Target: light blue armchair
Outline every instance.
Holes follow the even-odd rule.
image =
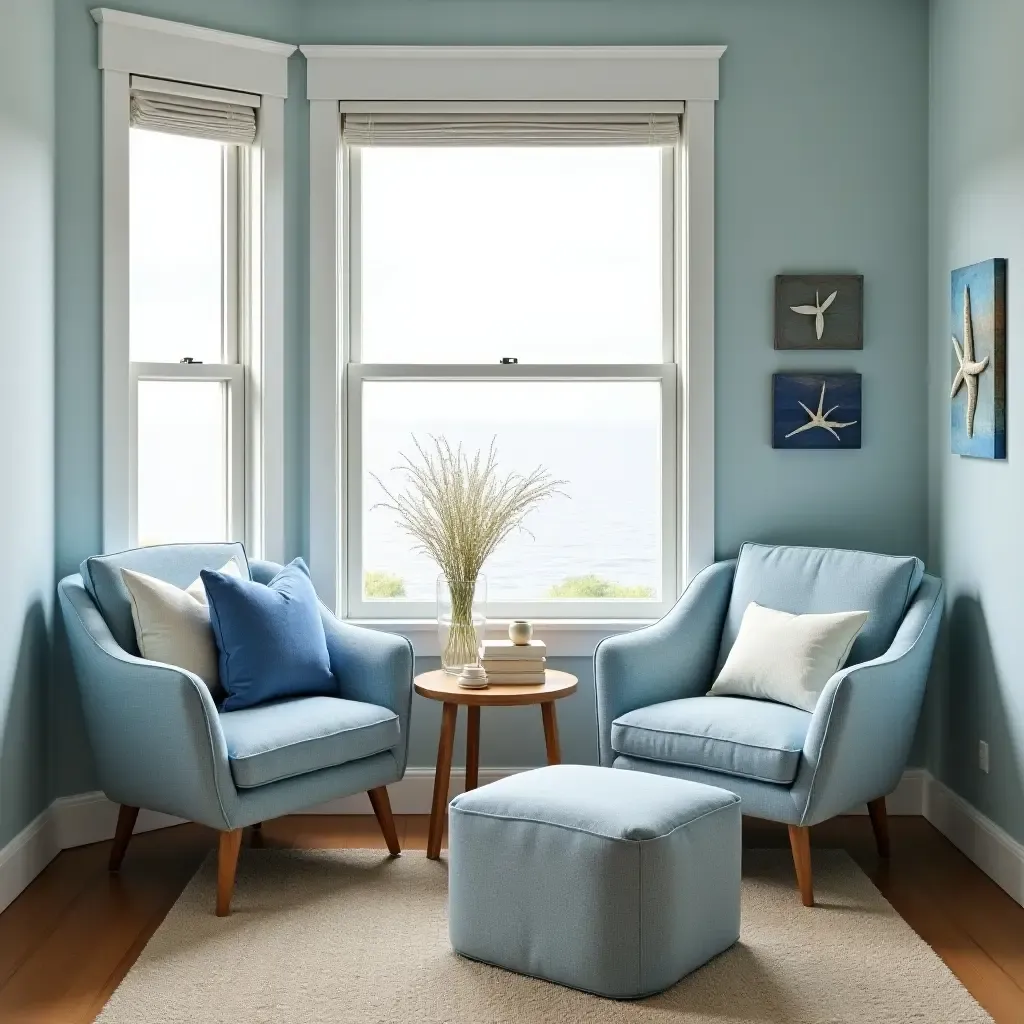
[[[243,827],[325,801],[366,790],[392,855],[400,852],[386,787],[403,776],[406,764],[413,669],[413,652],[407,639],[341,623],[321,604],[332,672],[337,680],[337,696],[302,698],[221,714],[205,684],[188,671],[139,658],[129,598],[119,570],[128,567],[185,588],[206,568],[219,568],[232,557],[257,581],[268,583],[281,567],[271,562],[248,562],[241,544],[155,546],[87,559],[78,573],[60,581],[59,596],[81,694],[87,727],[102,789],[121,806],[110,867],[119,868],[141,806],[197,821],[219,830],[217,915],[228,914]]]
[[[721,787],[740,795],[744,814],[787,823],[803,904],[814,904],[808,827],[867,802],[880,854],[889,856],[885,799],[901,778],[915,732],[941,616],[942,582],[925,574],[920,560],[841,550],[745,544],[736,560],[715,563],[698,574],[674,608],[659,623],[602,641],[594,655],[601,764],[668,775]],[[750,602],[793,613],[869,610],[870,617],[855,642],[847,665],[829,680],[813,713],[766,701],[707,694],[736,637],[743,613]]]

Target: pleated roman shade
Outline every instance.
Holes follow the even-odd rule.
[[[239,145],[252,145],[256,135],[256,110],[260,104],[259,96],[144,78],[133,76],[131,81],[130,122],[132,127],[154,131]]]
[[[421,116],[398,114],[371,115],[349,113],[344,117],[343,136],[346,143],[356,146],[590,146],[673,145],[680,137],[680,117],[676,114],[644,114],[622,113],[603,115],[463,115]]]

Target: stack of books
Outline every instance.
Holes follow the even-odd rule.
[[[480,649],[481,661],[490,683],[496,685],[536,685],[545,683],[546,647],[543,641],[533,640],[527,645],[517,645],[508,640],[488,641]]]

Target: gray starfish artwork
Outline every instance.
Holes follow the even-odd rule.
[[[862,317],[863,309],[863,277],[859,275],[837,274],[782,274],[775,278],[775,309],[774,344],[777,349],[859,349],[863,347]]]

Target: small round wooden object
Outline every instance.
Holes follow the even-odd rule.
[[[555,670],[545,670],[545,684],[531,685],[490,685],[485,689],[467,689],[459,686],[455,677],[438,670],[416,676],[414,683],[415,691],[422,697],[443,702],[442,717],[427,846],[427,857],[433,859],[439,859],[446,814],[457,712],[459,704],[467,707],[468,717],[465,790],[477,788],[479,771],[479,748],[480,708],[484,706],[519,706],[535,704],[541,708],[548,764],[560,764],[560,749],[554,701],[572,694],[577,690],[578,680],[572,674]]]

